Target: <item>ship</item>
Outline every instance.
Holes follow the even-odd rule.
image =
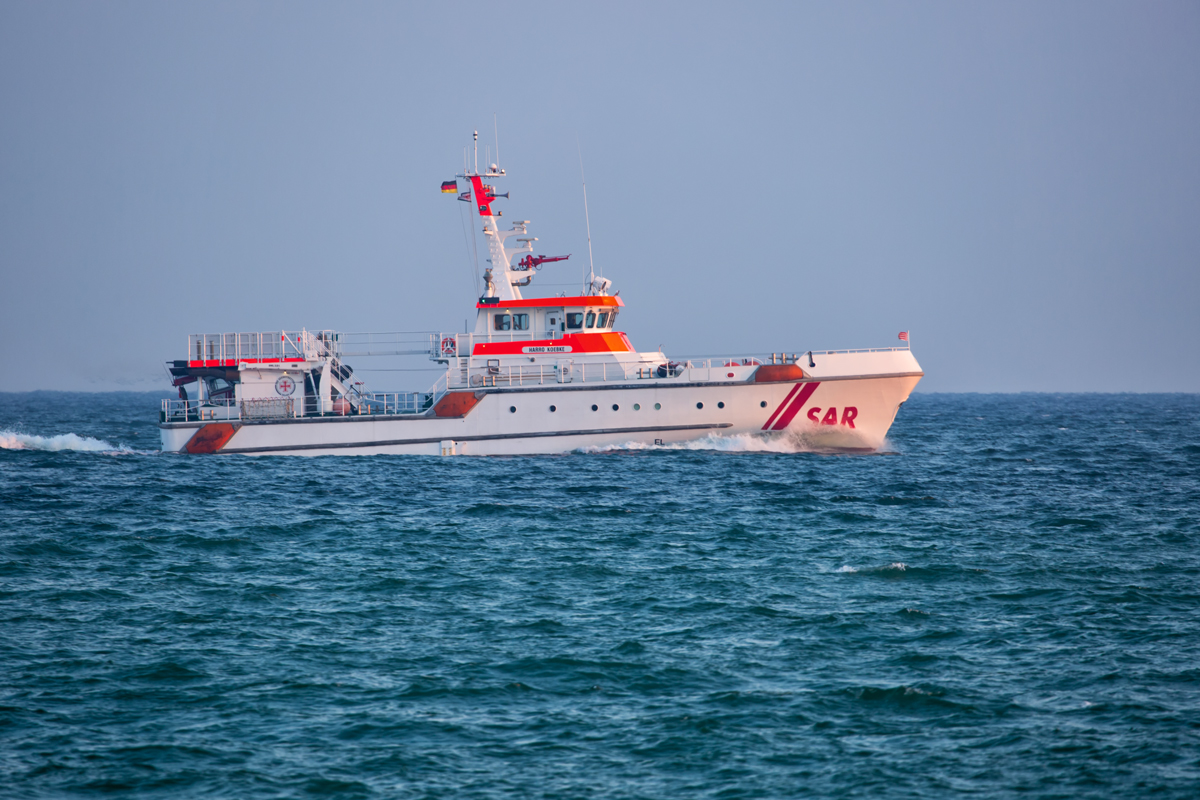
[[[608,278],[597,277],[593,268],[576,293],[536,298],[523,296],[545,265],[569,258],[536,254],[529,220],[514,221],[503,231],[495,183],[508,174],[494,163],[481,168],[476,163],[442,185],[442,192],[470,205],[491,255],[475,305],[475,329],[465,332],[358,333],[308,329],[188,335],[186,358],[166,362],[178,399],[163,400],[159,416],[163,452],[189,454],[296,455],[407,454],[432,456],[553,454],[583,450],[659,447],[730,437],[780,440],[797,452],[879,452],[898,411],[923,375],[905,331],[902,346],[849,350],[785,350],[735,356],[672,359],[660,351],[638,351],[618,323],[627,319],[626,305]],[[444,371],[426,392],[371,392],[355,373],[349,360],[381,356],[425,356]]]

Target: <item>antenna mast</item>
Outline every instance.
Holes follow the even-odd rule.
[[[497,115],[494,111],[494,126],[496,149],[496,157],[497,169],[499,169],[502,163],[500,157],[500,150],[498,140],[498,126]]]
[[[478,132],[477,129],[474,133],[474,172],[478,175]]]
[[[590,231],[590,219],[588,211],[588,207],[586,191],[586,181],[582,159],[581,150],[577,139],[577,147],[579,150],[579,155],[581,171],[581,180],[582,184],[585,209],[585,222],[587,229],[587,234],[589,254],[589,265],[590,279],[594,281],[595,275],[593,258],[592,253],[592,245]],[[585,286],[585,292],[588,287]]]

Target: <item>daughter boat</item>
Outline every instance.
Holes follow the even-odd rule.
[[[478,300],[473,333],[360,334],[305,330],[189,335],[187,358],[167,363],[181,399],[163,401],[160,417],[163,450],[191,454],[318,455],[343,454],[504,455],[566,452],[589,447],[668,444],[715,436],[787,437],[806,450],[871,452],[880,448],[900,406],[924,374],[908,347],[772,354],[768,357],[709,358],[674,361],[658,351],[640,353],[616,326],[626,304],[610,292],[611,280],[592,276],[580,295],[536,298],[522,297],[543,264],[567,258],[535,255],[527,220],[500,231],[493,181],[506,175],[493,164],[481,173],[477,165],[443,184],[442,190],[470,203],[481,221],[492,262],[484,275],[486,290]],[[347,357],[425,355],[447,369],[427,392],[372,393],[354,378]]]

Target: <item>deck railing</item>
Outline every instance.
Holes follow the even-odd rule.
[[[236,419],[241,419],[239,406],[232,400],[185,400],[163,399],[160,414],[160,422],[209,421]]]
[[[886,347],[884,348],[871,348],[849,349],[841,350],[811,351],[812,355],[816,356],[823,355],[846,354],[909,351],[910,347]],[[807,355],[807,351],[806,353],[801,355]]]
[[[160,414],[160,422],[196,422],[283,419],[307,416],[319,417],[422,414],[432,406],[438,396],[433,392],[396,392],[392,393],[367,393],[355,398],[345,406],[335,405],[335,410],[322,414],[302,413],[303,405],[293,398],[258,398],[239,401],[163,399]]]
[[[663,360],[642,360],[622,362],[583,363],[567,358],[558,359],[556,363],[500,365],[498,358],[492,364],[478,365],[478,359],[460,359],[456,369],[453,365],[446,375],[449,389],[480,388],[492,386],[527,386],[588,383],[635,383],[640,381],[672,379],[687,382],[704,382],[712,380],[727,380],[729,369],[757,366],[767,362],[755,357],[723,357],[712,359],[698,359],[679,362]],[[775,363],[792,363],[781,361]]]
[[[303,329],[298,331],[242,332],[235,333],[195,334],[188,336],[188,361],[236,363],[242,361],[258,362],[297,359],[321,358],[339,353],[338,334],[332,331],[310,332]]]
[[[295,402],[293,398],[256,398],[241,401],[238,407],[240,419],[270,419],[287,418],[295,416]]]
[[[228,362],[335,357],[425,355],[438,360],[470,356],[476,344],[558,340],[569,334],[614,332],[607,329],[594,328],[567,331],[551,330],[519,330],[464,333],[431,331],[368,333],[300,330],[242,333],[194,334],[188,337],[188,359],[192,361]],[[822,355],[906,351],[907,346],[842,350],[811,351],[802,353],[759,354],[764,363],[788,363],[798,360],[800,355]],[[717,360],[721,356],[701,356],[706,360]]]
[[[406,414],[418,414],[423,413],[433,404],[434,396],[433,392],[399,392],[397,393],[370,393],[363,395],[357,406],[350,413],[356,415],[368,415],[385,414],[389,415]]]

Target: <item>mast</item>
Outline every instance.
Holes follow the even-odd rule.
[[[584,288],[585,292],[590,290],[590,287],[595,284],[595,277],[594,264],[592,250],[592,242],[590,232],[590,214],[589,216],[586,188],[586,180],[584,172],[581,151],[581,149],[579,154],[581,171],[581,180],[583,191],[583,197],[585,209],[585,222],[586,226],[589,257],[589,277],[587,283]]]
[[[503,213],[492,208],[492,203],[499,198],[508,198],[508,193],[498,194],[494,186],[483,181],[505,177],[506,171],[494,163],[485,166],[486,171],[480,173],[478,162],[478,131],[473,132],[474,168],[459,175],[470,183],[471,189],[459,198],[472,202],[483,223],[483,232],[487,241],[491,266],[483,273],[486,281],[485,297],[496,297],[501,301],[522,299],[519,286],[528,284],[533,276],[527,271],[513,270],[513,257],[533,251],[532,243],[537,238],[527,237],[519,240],[523,244],[512,249],[505,246],[505,240],[514,235],[527,233],[528,221],[518,221],[509,230],[501,231],[496,220]]]
[[[478,131],[473,132],[473,167],[464,166],[463,172],[455,177],[465,179],[470,185],[469,191],[457,193],[460,201],[472,203],[481,220],[490,256],[490,265],[484,272],[486,287],[482,299],[500,303],[522,299],[520,287],[529,285],[541,263],[564,260],[570,256],[529,256],[517,263],[514,258],[533,252],[533,244],[538,238],[528,236],[528,220],[516,220],[510,229],[500,231],[497,220],[503,212],[493,209],[492,204],[499,198],[509,198],[509,193],[497,193],[494,186],[487,182],[506,176],[506,171],[496,163],[485,164],[485,171],[480,172],[478,161]],[[592,284],[600,289],[592,293],[604,294],[609,282],[602,278],[596,281],[593,269]],[[442,186],[443,192],[456,193],[457,182],[446,181]],[[519,234],[517,247],[506,247],[505,243],[508,238]],[[589,263],[591,258],[590,219],[588,223]],[[496,152],[499,161],[498,129]],[[587,213],[585,183],[585,218]]]

